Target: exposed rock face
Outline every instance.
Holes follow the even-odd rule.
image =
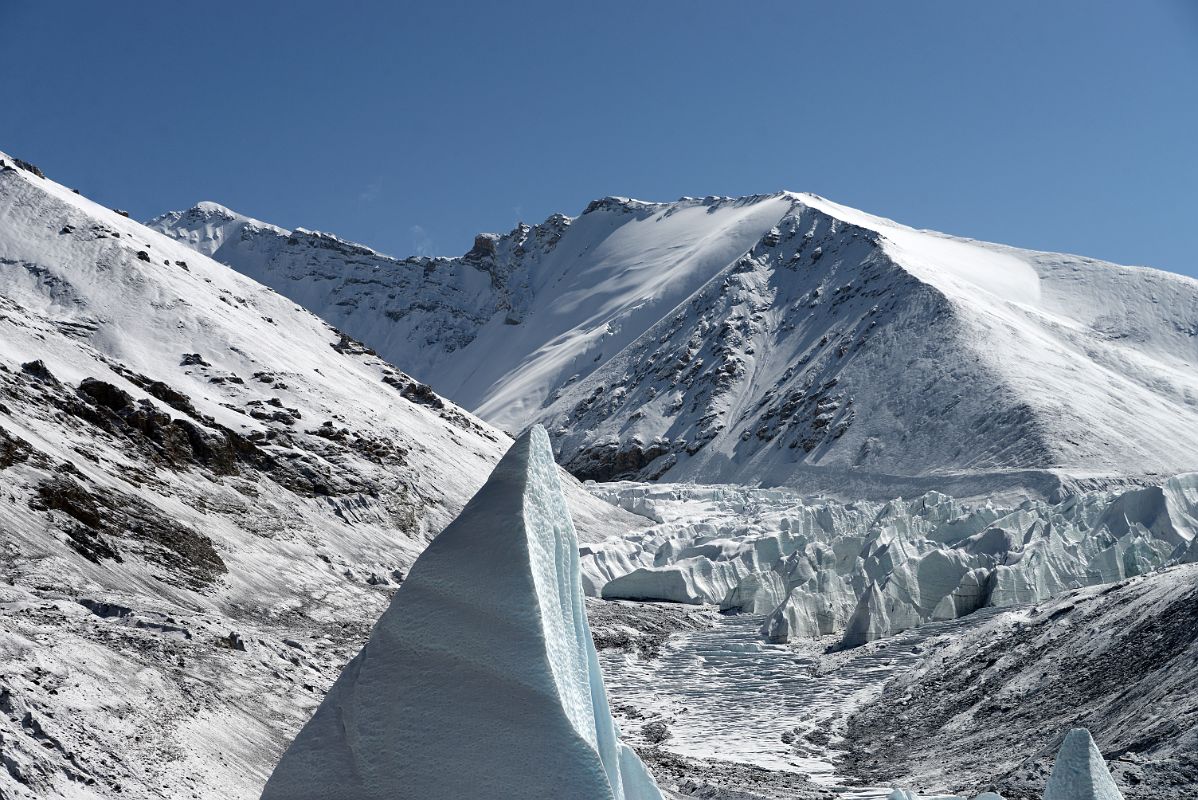
[[[18,158],[14,158],[13,161],[17,167],[33,174],[40,178],[44,178],[46,177],[42,171],[36,165]]]
[[[49,479],[36,486],[36,495],[28,502],[33,510],[61,512],[67,519],[64,527],[71,547],[94,564],[109,559],[123,563],[122,550],[130,549],[149,562],[165,568],[170,573],[181,577],[191,588],[204,589],[228,572],[227,566],[216,551],[210,538],[164,515],[161,510],[133,495],[110,491],[99,497],[68,474]]]
[[[638,438],[626,443],[611,440],[579,453],[566,466],[575,475],[583,480],[609,481],[633,479],[642,476],[647,467],[662,456],[668,456],[671,450],[668,440],[658,439],[645,446]],[[668,468],[667,463],[673,463],[667,460],[658,465],[663,473]]]
[[[238,215],[214,203],[202,203],[187,212],[171,212],[151,222],[151,226],[181,240],[256,279],[273,286],[372,347],[428,384],[437,378],[435,388],[444,393],[456,354],[474,343],[492,319],[496,325],[520,323],[530,298],[529,273],[554,246],[571,221],[560,214],[535,227],[520,225],[506,235],[480,234],[469,252],[459,259],[419,257],[398,260],[324,233],[302,230],[288,231]],[[385,344],[370,334],[381,327],[389,329]],[[500,365],[476,365],[481,372],[491,372]],[[345,283],[326,294],[332,283]],[[493,336],[508,335],[494,330]]]

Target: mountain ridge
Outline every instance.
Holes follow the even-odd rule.
[[[560,462],[581,477],[743,482],[835,491],[842,470],[859,486],[866,475],[894,475],[875,495],[889,495],[904,482],[968,495],[1008,486],[1046,496],[1078,481],[1105,481],[1191,470],[1198,437],[1198,281],[1180,275],[974,241],[901,225],[810,194],[784,192],[740,198],[706,197],[659,204],[610,196],[594,201],[576,218],[559,215],[503,235],[481,234],[464,257],[392,259],[324,234],[292,233],[251,221],[237,223],[232,238],[204,219],[203,209],[164,215],[151,224],[270,284],[374,346],[482,417],[514,432],[539,421],[553,432]],[[1087,398],[1075,395],[1074,385],[1097,387]]]

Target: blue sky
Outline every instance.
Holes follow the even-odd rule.
[[[479,230],[507,231],[519,220],[538,222],[556,210],[576,215],[591,198],[613,194],[665,201],[686,195],[808,191],[913,225],[1034,248],[1060,250],[1198,275],[1192,239],[1198,224],[1198,7],[1196,0],[1101,0],[723,3],[712,0],[609,0],[603,3],[365,2],[112,3],[0,0],[1,149],[35,162],[57,179],[140,218],[210,199],[274,223],[328,230],[394,254],[461,254]]]

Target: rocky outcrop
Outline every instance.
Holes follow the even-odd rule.
[[[180,577],[193,589],[203,590],[228,572],[227,567],[208,537],[166,516],[152,505],[130,494],[109,491],[99,494],[83,486],[84,477],[68,470],[39,484],[30,503],[31,509],[47,512],[59,512],[62,526],[72,548],[94,564],[107,559],[123,562],[122,551],[130,551]]]

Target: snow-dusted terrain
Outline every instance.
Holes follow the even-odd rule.
[[[256,797],[274,762],[375,621],[416,556],[480,486],[511,440],[456,407],[274,291],[0,156],[0,655],[0,795],[7,797]],[[594,499],[568,477],[564,480],[581,533],[594,540],[645,522]]]
[[[324,233],[276,228],[209,203],[140,226],[0,153],[0,798],[255,798],[293,736],[321,706],[276,773],[267,796],[470,796],[487,775],[489,796],[625,797],[661,796],[737,800],[930,797],[1000,788],[1008,799],[1039,798],[1059,748],[1051,800],[1193,796],[1198,510],[1198,282],[1162,272],[981,243],[908,228],[805,194],[689,199],[662,205],[612,197],[501,236],[481,235],[464,257],[396,260]],[[490,475],[516,432],[529,430],[456,525],[434,540]],[[600,665],[625,742],[616,739]]]
[[[1110,585],[1073,590],[1041,604],[1001,613],[957,638],[940,642],[918,663],[898,673],[886,690],[850,719],[847,770],[862,777],[914,787],[933,787],[945,784],[996,788],[1007,798],[1041,798],[1055,752],[1069,728],[1083,726],[1092,733],[1124,795],[1135,800],[1190,799],[1198,790],[1198,587],[1198,565],[1189,564]],[[1064,796],[1083,798],[1108,796],[1079,794]]]
[[[502,236],[482,235],[464,257],[396,260],[327,234],[275,228],[209,203],[154,219],[153,226],[273,287],[360,339],[458,403],[511,432],[540,420],[552,433],[559,460],[577,475],[792,486],[851,499],[911,496],[934,488],[959,497],[1015,493],[1059,498],[1075,487],[1097,487],[1152,473],[1161,478],[1198,467],[1198,281],[1170,273],[972,241],[913,229],[806,194],[781,193],[762,197],[689,199],[663,204],[611,198],[594,202],[576,219],[560,215]]]

